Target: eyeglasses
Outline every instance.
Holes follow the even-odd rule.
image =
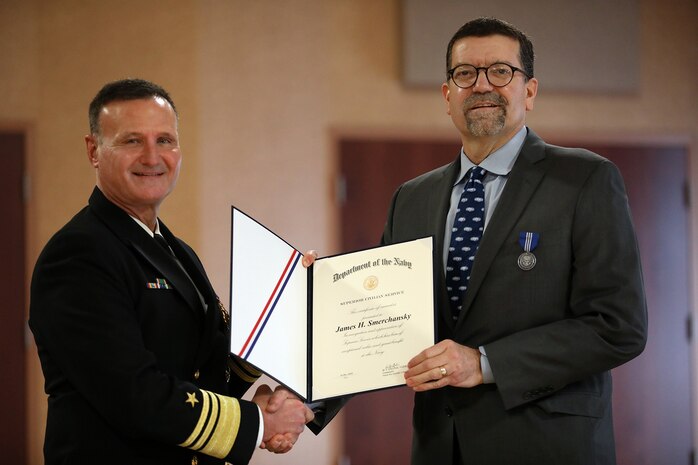
[[[495,63],[487,67],[477,67],[467,64],[459,65],[447,71],[447,75],[458,87],[466,89],[475,85],[479,76],[481,70],[485,71],[485,75],[489,83],[495,87],[502,87],[508,85],[512,80],[516,71],[520,72],[529,79],[532,78],[521,69],[505,63]]]

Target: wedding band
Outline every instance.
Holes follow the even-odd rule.
[[[447,375],[447,371],[445,367],[443,366],[442,365],[439,369],[442,376],[443,377]]]

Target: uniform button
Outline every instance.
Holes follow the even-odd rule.
[[[194,376],[193,374],[195,380],[198,380],[200,376],[200,371],[198,369],[194,372]]]
[[[445,410],[446,415],[449,417],[451,417],[453,415],[453,411],[450,407],[446,407]]]
[[[198,458],[195,454],[193,457],[192,455],[191,464],[193,465],[197,465],[198,463]]]

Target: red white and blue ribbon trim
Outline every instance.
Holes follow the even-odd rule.
[[[245,360],[249,357],[275,308],[292,274],[301,256],[300,252],[294,249],[266,304],[262,310],[244,345],[238,355]]]

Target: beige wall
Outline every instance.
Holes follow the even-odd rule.
[[[0,127],[26,128],[30,136],[27,165],[32,184],[28,215],[28,269],[45,242],[86,200],[94,179],[85,157],[82,136],[86,131],[86,105],[104,81],[135,75],[159,82],[171,91],[180,111],[184,165],[178,188],[161,213],[167,223],[199,251],[223,302],[228,300],[229,248],[229,206],[233,204],[253,214],[300,249],[317,248],[323,254],[337,252],[337,211],[332,195],[338,133],[431,134],[456,138],[437,89],[404,89],[400,83],[399,0],[268,0],[258,1],[174,0],[162,3],[148,0],[91,1],[5,0],[0,4],[0,95]],[[692,179],[698,179],[698,88],[694,82],[698,67],[698,4],[693,0],[641,0],[642,60],[641,91],[635,96],[548,94],[543,81],[529,124],[543,136],[569,136],[607,140],[680,141],[691,148]],[[290,456],[275,456],[259,451],[253,460],[257,465],[285,462],[325,465],[336,463],[341,451],[341,421],[337,421],[318,438],[306,433]],[[29,355],[29,416],[31,464],[39,464],[45,409],[41,375],[33,348]],[[685,71],[682,79],[671,76],[679,70]],[[692,214],[694,230],[698,228],[696,214]]]

